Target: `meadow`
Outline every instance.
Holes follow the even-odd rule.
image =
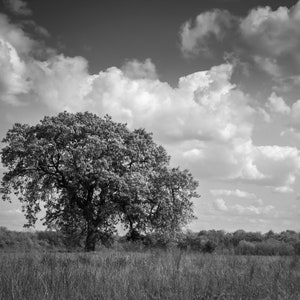
[[[7,253],[0,253],[0,300],[21,299],[36,300],[51,299],[55,300],[64,299],[93,299],[118,300],[191,299],[195,300],[218,299],[255,299],[274,300],[279,299],[300,300],[300,256],[281,257],[277,256],[246,256],[207,254],[174,250],[165,251],[159,250],[146,251],[142,252],[109,250],[104,250],[94,253],[53,253],[49,252]]]

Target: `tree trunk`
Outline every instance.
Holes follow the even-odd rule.
[[[85,244],[85,250],[86,252],[90,252],[95,251],[96,244],[97,240],[97,231],[94,226],[89,224],[88,226],[86,239]]]

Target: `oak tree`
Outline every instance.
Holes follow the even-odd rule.
[[[163,147],[154,142],[151,134],[142,129],[129,130],[125,124],[114,122],[108,115],[103,118],[88,112],[75,114],[64,112],[52,117],[46,117],[34,126],[16,123],[7,133],[3,141],[7,145],[1,150],[2,163],[7,169],[2,179],[1,190],[3,200],[10,200],[13,191],[21,202],[27,221],[26,226],[34,226],[38,212],[45,207],[44,224],[49,227],[67,228],[71,229],[79,227],[85,235],[85,251],[93,251],[97,241],[111,235],[116,229],[117,224],[123,224],[129,231],[129,235],[139,234],[162,230],[176,231],[193,218],[192,197],[198,197],[196,191],[197,183],[188,171],[182,171],[178,168],[170,168],[170,158]]]

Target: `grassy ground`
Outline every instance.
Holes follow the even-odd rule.
[[[51,299],[55,300],[62,299],[104,299],[137,300],[150,299],[192,299],[196,300],[217,299],[268,299],[273,300],[277,299],[300,300],[300,257],[252,257],[193,254],[176,251],[164,252],[148,252],[144,253],[134,252],[103,251],[95,254],[74,253],[70,254],[36,253],[0,253],[0,299],[7,300],[11,299],[34,300]]]

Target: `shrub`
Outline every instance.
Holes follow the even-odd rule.
[[[243,240],[241,241],[240,241],[236,249],[236,253],[242,255],[255,255],[256,253],[256,244],[252,242],[248,242],[248,241]]]

